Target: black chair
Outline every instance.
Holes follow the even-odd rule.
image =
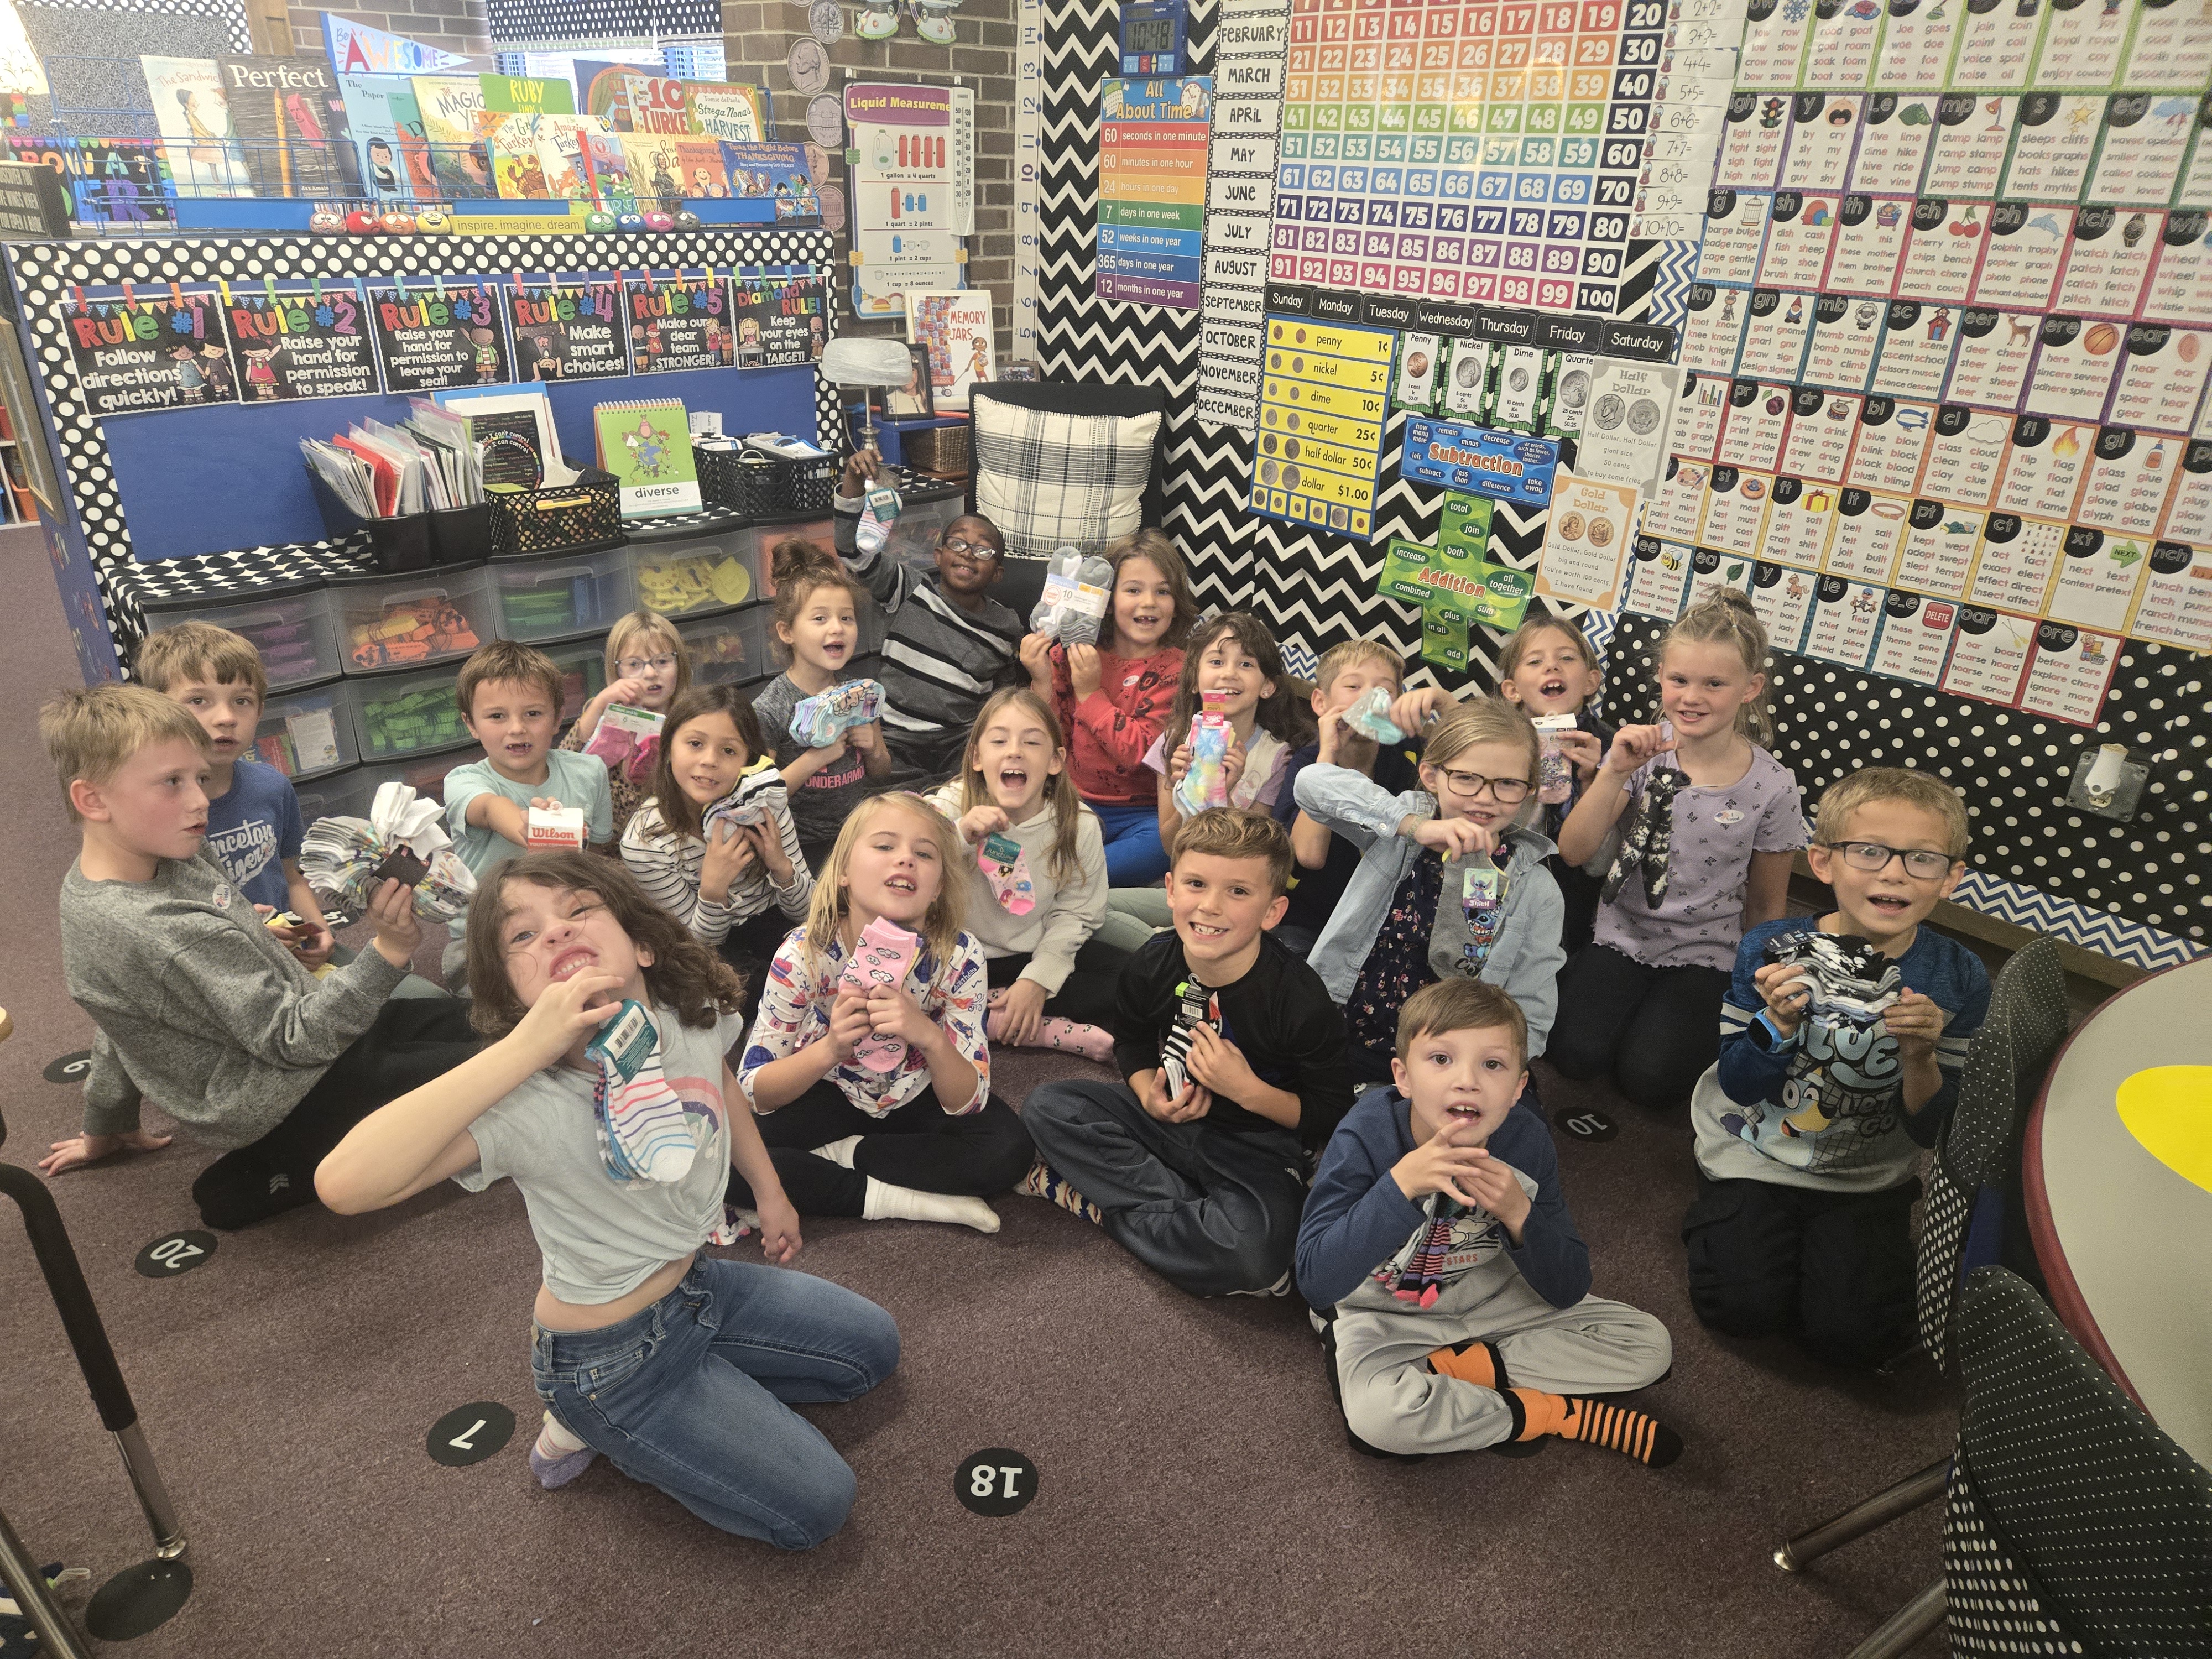
[[[1929,1169],[1917,1272],[1917,1326],[1922,1344],[1940,1369],[1949,1370],[1954,1304],[1966,1273],[2000,1260],[2005,1237],[2025,1231],[2005,1226],[2008,1194],[2016,1203],[2022,1134],[2042,1078],[2068,1033],[2068,1010],[2063,967],[2055,942],[2039,936],[2012,955],[1996,978],[1987,1018],[1971,1042],[1953,1117]],[[1912,1474],[1778,1547],[1772,1558],[1784,1571],[1800,1571],[1812,1560],[1937,1498],[1945,1490],[1948,1459]],[[1944,1586],[1938,1580],[1855,1648],[1850,1659],[1890,1659],[1908,1650],[1943,1619]]]
[[[190,1595],[192,1573],[184,1559],[187,1541],[149,1446],[111,1346],[52,1196],[32,1170],[0,1162],[0,1193],[18,1205],[33,1250],[102,1424],[114,1437],[128,1477],[154,1537],[155,1559],[125,1570],[100,1588],[88,1609],[87,1626],[101,1640],[125,1640],[148,1632],[174,1614]],[[66,1613],[53,1599],[37,1563],[0,1512],[0,1572],[47,1654],[57,1659],[83,1659],[87,1651]],[[6,1125],[0,1119],[0,1145],[5,1142]]]
[[[2212,1478],[2135,1405],[2075,1341],[2033,1287],[2007,1269],[1991,1267],[1972,1272],[1960,1296],[1952,1334],[1963,1391],[1960,1433],[1949,1480],[1944,1547],[1948,1641],[1954,1656],[2138,1655],[2166,1659],[2204,1659],[2212,1654]]]

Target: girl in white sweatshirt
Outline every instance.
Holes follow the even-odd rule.
[[[1111,1055],[1110,1021],[1125,951],[1091,939],[1106,915],[1108,880],[1102,832],[1097,815],[1081,801],[1066,772],[1067,752],[1056,718],[1046,702],[1029,689],[1008,689],[987,701],[970,733],[958,776],[928,798],[956,826],[975,855],[967,864],[967,929],[983,948],[991,991],[988,1035],[996,1044],[1061,1048],[1103,1062]]]

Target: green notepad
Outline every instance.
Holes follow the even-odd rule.
[[[624,518],[662,516],[700,510],[702,502],[690,444],[687,412],[680,400],[668,399],[599,404],[593,413],[599,466],[620,480],[622,514]]]

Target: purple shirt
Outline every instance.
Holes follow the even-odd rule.
[[[1755,744],[1751,764],[1741,779],[1723,788],[1683,786],[1674,797],[1668,862],[1669,884],[1663,902],[1655,910],[1646,902],[1640,872],[1632,871],[1615,897],[1598,908],[1595,940],[1650,966],[1732,968],[1743,931],[1743,909],[1753,852],[1793,852],[1810,841],[1792,772]],[[1655,766],[1676,767],[1672,752],[1655,757],[1631,775],[1626,787],[1632,799],[1620,822],[1639,805],[1648,778]]]

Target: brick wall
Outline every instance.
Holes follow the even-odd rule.
[[[329,9],[350,20],[457,54],[482,55],[490,52],[483,0],[368,0],[368,9],[349,6],[313,7],[293,3],[289,10],[295,53],[320,57],[325,50],[321,14]]]

